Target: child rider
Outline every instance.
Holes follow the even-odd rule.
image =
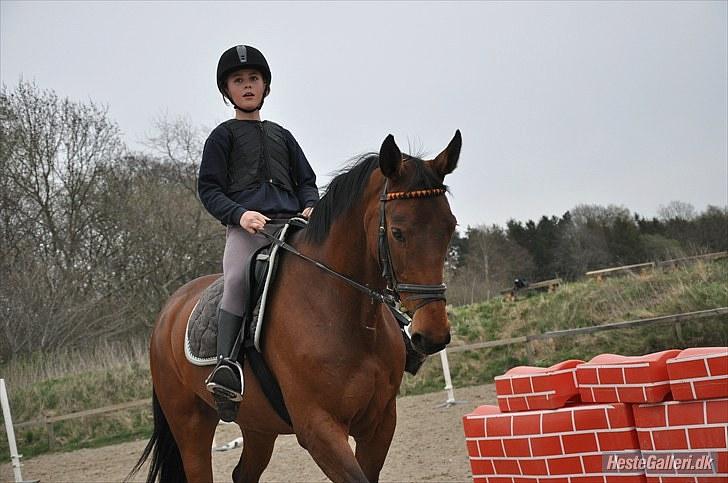
[[[225,405],[220,405],[220,400],[240,401],[243,391],[242,370],[238,362],[230,357],[245,317],[243,269],[250,254],[267,241],[259,232],[266,229],[266,223],[272,219],[289,218],[301,213],[308,218],[319,198],[315,174],[296,140],[288,130],[271,121],[261,121],[260,111],[266,96],[270,93],[271,71],[263,54],[256,48],[245,45],[237,45],[225,51],[220,57],[217,68],[217,86],[224,98],[231,102],[235,109],[235,117],[220,124],[211,133],[205,142],[198,178],[198,194],[206,210],[227,227],[225,248],[223,257],[224,289],[218,313],[217,364],[206,382],[207,389],[215,394],[219,412]],[[234,414],[221,414],[222,418],[234,419]]]

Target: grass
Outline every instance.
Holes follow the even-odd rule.
[[[51,353],[36,352],[28,356],[13,360],[0,366],[4,378],[9,385],[29,386],[43,381],[56,379],[71,375],[102,371],[112,371],[118,368],[133,364],[143,365],[148,363],[148,343],[146,339],[136,339],[123,343],[101,343],[89,349],[67,349],[57,350]]]
[[[563,285],[556,293],[536,294],[515,302],[507,302],[500,299],[454,308],[451,314],[453,346],[540,333],[545,331],[589,326],[625,320],[701,310],[728,306],[728,259],[711,263],[701,263],[674,270],[656,270],[644,275],[608,279],[601,283],[591,280]],[[16,423],[46,416],[60,415],[150,397],[151,391],[146,342],[136,341],[125,344],[100,346],[91,351],[62,351],[51,354],[38,354],[0,367],[8,387],[13,418]],[[575,337],[545,340],[481,350],[448,354],[454,387],[460,387],[491,382],[494,377],[517,365],[547,366],[566,359],[588,359],[600,353],[637,355],[673,348],[728,345],[728,317],[723,316],[670,325],[666,324],[588,334]],[[55,450],[66,451],[149,437],[153,419],[149,408],[136,409],[54,423]],[[442,390],[445,384],[439,357],[430,357],[416,377],[405,375],[399,394],[409,395]],[[48,435],[44,425],[16,430],[19,448],[26,457],[49,452]],[[0,441],[0,453],[9,454],[5,436]]]
[[[104,345],[88,352],[61,351],[41,357],[35,356],[3,367],[2,373],[8,388],[12,416],[15,423],[51,417],[151,397],[151,385],[146,349],[140,350],[145,344],[137,342],[113,347]],[[54,449],[63,451],[96,446],[150,436],[152,427],[152,416],[149,408],[138,408],[120,412],[53,423],[54,439]],[[16,429],[16,437],[21,453],[26,457],[49,452],[50,448],[47,428],[43,424]],[[8,453],[7,440],[4,433],[0,443],[0,453]]]

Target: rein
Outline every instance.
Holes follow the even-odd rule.
[[[444,293],[447,287],[444,283],[436,285],[429,285],[398,283],[392,263],[386,232],[387,225],[386,220],[385,205],[386,201],[432,197],[444,195],[446,190],[442,188],[401,192],[387,192],[388,180],[386,180],[380,200],[379,251],[379,261],[382,268],[382,275],[387,283],[385,290],[380,292],[349,278],[330,268],[324,264],[305,255],[289,244],[261,230],[259,232],[281,248],[316,266],[328,274],[343,281],[366,295],[374,301],[384,304],[388,307],[401,326],[410,325],[411,317],[407,308],[402,309],[400,292],[415,294],[405,300],[423,300],[412,312],[412,317],[416,310],[432,302],[445,299]]]

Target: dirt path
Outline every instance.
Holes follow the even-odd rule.
[[[393,443],[381,475],[381,482],[462,482],[471,481],[469,465],[465,448],[461,417],[479,405],[496,403],[493,385],[456,389],[456,399],[468,401],[446,409],[434,407],[446,399],[444,392],[400,398],[398,402],[398,423]],[[83,483],[120,482],[139,457],[147,441],[136,441],[107,447],[40,456],[24,461],[23,476],[26,480],[39,479],[44,483]],[[277,439],[274,455],[262,478],[265,482],[317,482],[328,481],[307,453],[298,444],[294,436],[282,436]],[[231,481],[231,473],[239,458],[241,449],[212,453],[215,481]],[[220,445],[241,435],[236,425],[223,425],[218,428],[216,440]],[[0,470],[2,482],[13,482],[12,467],[4,463]],[[144,475],[138,475],[134,481],[144,481]]]

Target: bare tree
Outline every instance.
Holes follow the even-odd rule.
[[[225,229],[204,211],[196,196],[196,170],[204,137],[186,121],[157,121],[157,131],[148,144],[158,156],[127,153],[115,124],[108,119],[106,110],[91,103],[79,103],[59,98],[55,93],[21,81],[13,91],[0,91],[0,170],[0,247],[2,251],[0,305],[0,358],[14,357],[25,352],[144,335],[167,297],[180,285],[200,275],[219,271]]]
[[[196,169],[199,164],[202,155],[204,132],[201,127],[195,127],[189,119],[183,116],[172,118],[165,114],[157,117],[154,123],[154,132],[149,136],[145,144],[150,149],[153,156],[167,164],[171,168],[166,175],[174,177],[174,181],[182,183],[191,192],[196,195]]]
[[[467,240],[467,249],[460,268],[449,284],[448,297],[454,303],[472,303],[489,299],[499,293],[501,289],[511,287],[514,277],[529,277],[533,270],[533,263],[527,251],[516,243],[508,238],[503,228],[496,225],[487,226],[483,225],[474,228],[469,228],[466,234]]]
[[[34,84],[21,81],[13,92],[2,89],[2,148],[3,187],[8,195],[2,197],[2,218],[3,276],[2,299],[7,302],[2,322],[13,353],[31,348],[58,345],[83,330],[92,330],[100,317],[87,317],[96,297],[88,276],[93,270],[94,258],[89,256],[96,248],[94,199],[98,193],[101,174],[116,161],[123,151],[117,126],[107,119],[106,110],[91,103],[83,104],[60,98],[53,92],[41,90]]]
[[[672,201],[666,205],[660,205],[657,210],[658,216],[662,221],[677,220],[692,221],[697,217],[696,210],[692,204],[680,201]]]

